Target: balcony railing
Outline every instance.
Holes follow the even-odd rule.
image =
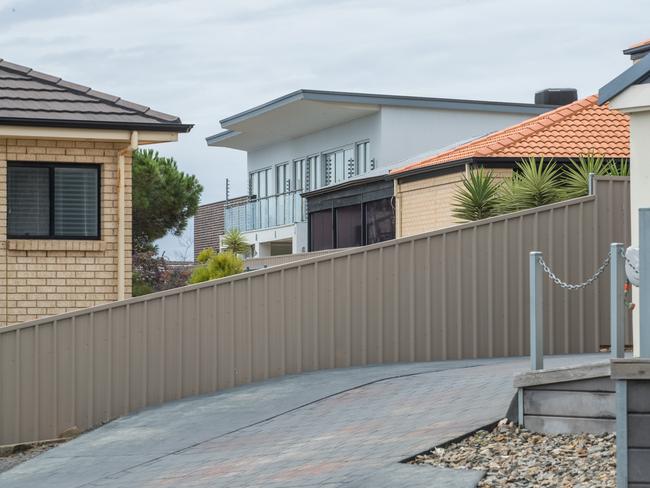
[[[224,224],[226,232],[235,228],[241,231],[249,231],[306,221],[306,205],[298,190],[260,198],[251,197],[249,201],[236,203],[226,206],[224,214]]]

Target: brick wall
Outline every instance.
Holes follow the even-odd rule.
[[[0,139],[0,326],[6,325],[117,300],[117,188],[118,181],[117,162],[117,153],[126,143],[62,140]],[[57,163],[90,163],[101,164],[100,180],[101,188],[101,240],[63,240],[7,239],[7,161],[20,161]],[[126,161],[125,250],[126,258],[125,289],[127,298],[131,294],[131,159],[128,155]]]
[[[405,237],[451,226],[460,223],[452,214],[454,197],[455,194],[464,174],[464,169],[457,172],[410,181],[399,181],[397,193],[397,237]],[[501,168],[491,169],[497,177],[506,177],[511,174],[511,169]]]

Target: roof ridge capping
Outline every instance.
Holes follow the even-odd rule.
[[[93,89],[87,86],[71,82],[55,76],[35,70],[26,66],[20,65],[0,58],[0,68],[1,68],[34,78],[41,82],[43,82],[88,96],[99,100],[113,104],[130,111],[150,117],[164,123],[171,123],[182,124],[180,117],[151,109],[150,107],[135,103],[113,95]],[[186,126],[191,128],[191,124]]]

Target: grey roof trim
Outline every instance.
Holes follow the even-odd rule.
[[[188,132],[193,128],[193,124],[157,123],[119,122],[103,121],[83,121],[54,119],[32,118],[29,119],[17,117],[0,117],[0,125],[9,125],[39,127],[55,127],[70,128],[93,129],[113,129],[136,130],[167,132],[175,132],[184,133]]]
[[[373,176],[365,178],[358,178],[339,183],[335,185],[331,185],[301,193],[301,197],[307,198],[338,191],[347,188],[363,185],[377,181],[386,180],[393,180],[397,175],[385,174]]]
[[[300,89],[260,105],[220,120],[220,124],[224,127],[255,117],[295,101],[302,100],[342,103],[352,103],[372,105],[384,105],[439,109],[484,111],[493,112],[503,112],[527,114],[541,114],[558,106],[552,105],[539,105],[532,103],[524,103],[455,99],[389,95],[365,93],[343,92],[305,89]]]
[[[650,74],[650,55],[647,55],[641,59],[608,83],[599,89],[599,93],[598,104],[601,105],[607,102],[631,86],[641,81]]]
[[[66,120],[23,117],[0,118],[5,123],[11,123],[25,125],[38,125],[80,127],[98,127],[103,126],[128,128],[137,126],[143,129],[182,132],[189,132],[193,126],[192,124],[183,124],[178,116],[168,114],[153,110],[149,107],[137,104],[93,89],[89,87],[70,82],[54,76],[36,71],[31,68],[23,66],[0,59],[0,68],[7,71],[13,72],[66,91],[75,92],[102,102],[106,104],[116,106],[130,111],[137,115],[143,116],[151,119],[151,123],[110,121]]]
[[[211,146],[217,143],[231,138],[241,134],[241,132],[230,130],[226,130],[219,133],[206,137],[205,139],[208,145]]]

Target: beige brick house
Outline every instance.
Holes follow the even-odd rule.
[[[0,61],[0,326],[129,297],[131,292],[131,152],[140,145],[178,140],[178,133],[190,131],[191,125],[182,124],[178,117],[154,111],[146,107],[4,61]]]
[[[450,226],[459,223],[452,215],[454,197],[465,173],[472,167],[481,166],[493,172],[498,177],[508,177],[518,161],[530,157],[543,157],[563,162],[591,152],[608,158],[619,159],[629,159],[629,116],[605,106],[598,106],[596,96],[590,96],[504,129],[473,140],[390,172],[395,181],[394,190],[396,213],[396,237],[405,237]]]

